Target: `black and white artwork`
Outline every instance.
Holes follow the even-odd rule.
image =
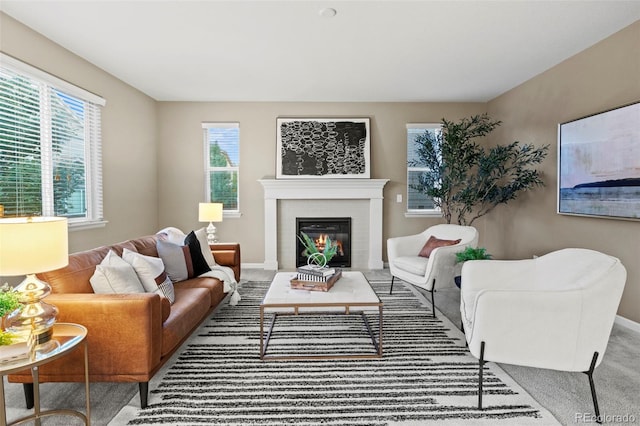
[[[348,119],[344,118],[324,118],[320,119],[308,118],[277,118],[277,178],[370,178],[370,127],[369,118]]]

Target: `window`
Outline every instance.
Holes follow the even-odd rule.
[[[223,203],[223,212],[239,212],[239,193],[238,188],[239,166],[239,123],[202,123],[204,131],[205,159],[205,168],[206,174],[205,185],[207,202],[214,202]]]
[[[434,205],[433,199],[413,187],[419,183],[422,175],[428,169],[420,157],[418,140],[426,135],[433,137],[437,137],[441,132],[441,124],[407,124],[407,211],[409,214],[414,213],[435,213],[440,211]]]
[[[3,54],[0,69],[0,177],[0,214],[7,216],[68,216],[70,226],[102,221],[101,150],[100,139],[100,107],[105,104],[103,99]]]

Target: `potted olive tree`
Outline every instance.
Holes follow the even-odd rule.
[[[434,200],[434,205],[441,210],[447,224],[455,220],[461,225],[470,225],[477,219],[491,212],[496,206],[515,199],[518,195],[535,187],[544,185],[540,172],[531,167],[542,162],[547,154],[549,146],[536,147],[531,144],[521,144],[517,141],[504,145],[484,146],[475,141],[490,134],[502,122],[491,120],[487,113],[453,122],[442,119],[442,132],[427,132],[415,138],[417,158],[409,162],[410,166],[423,167],[425,171],[421,172],[416,183],[410,185],[410,187],[425,194]]]

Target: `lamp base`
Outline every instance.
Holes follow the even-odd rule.
[[[28,274],[23,282],[16,287],[16,291],[19,293],[18,297],[22,305],[8,315],[5,322],[6,330],[17,335],[19,339],[28,343],[30,348],[36,351],[45,352],[50,343],[56,343],[52,340],[53,328],[59,310],[54,306],[47,303],[41,300],[50,294],[50,287],[47,283],[40,280],[33,274]]]
[[[208,244],[213,244],[218,242],[216,235],[216,228],[211,221],[209,224],[206,229],[207,235],[207,240]]]
[[[50,352],[60,346],[60,344],[56,339],[52,339],[53,333],[53,329],[51,329],[46,332],[42,333],[34,338],[34,342],[30,346],[31,350],[34,354],[38,353],[43,354]],[[37,342],[44,334],[48,335],[48,340],[37,343]]]
[[[41,346],[50,341],[53,335],[53,329],[52,327],[41,331],[37,334],[33,334],[31,335],[32,343],[35,347]]]

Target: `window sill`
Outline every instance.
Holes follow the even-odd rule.
[[[405,218],[415,218],[434,217],[442,217],[442,213],[441,211],[437,211],[431,210],[432,211],[416,212],[405,212]]]
[[[70,231],[75,231],[92,229],[99,228],[104,228],[109,221],[104,220],[99,221],[93,221],[73,222],[69,222],[68,227]]]
[[[242,214],[238,211],[239,212],[223,212],[223,219],[232,218],[240,218]]]

